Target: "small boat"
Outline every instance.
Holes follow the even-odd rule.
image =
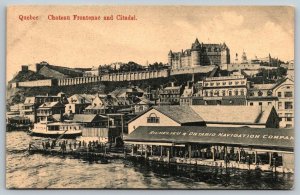
[[[38,123],[35,123],[33,129],[29,129],[29,134],[32,136],[44,137],[53,138],[57,138],[74,139],[77,137],[82,135],[82,129],[83,127],[81,123],[67,122],[42,122]]]

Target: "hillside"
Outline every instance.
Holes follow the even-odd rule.
[[[30,70],[26,71],[19,71],[16,76],[14,76],[12,80],[9,81],[9,83],[16,82],[28,81],[37,80],[47,79],[47,77],[45,77],[45,76]]]
[[[134,85],[144,90],[146,90],[150,85],[152,89],[156,89],[166,85],[171,82],[175,82],[178,85],[186,85],[186,82],[192,80],[192,75],[188,74],[184,74],[186,75],[181,75],[171,76],[167,78],[161,78],[151,79],[140,81],[130,81],[116,82],[106,81],[95,83],[91,83],[81,84],[70,86],[41,87],[27,88],[15,88],[7,89],[7,105],[10,105],[23,102],[25,99],[25,97],[31,96],[51,94],[49,95],[55,95],[60,92],[64,92],[68,96],[78,93],[86,93],[90,94],[101,93],[108,93],[114,90],[118,87],[126,87],[130,85]],[[195,74],[194,81],[201,80],[204,76],[208,76],[205,74]]]

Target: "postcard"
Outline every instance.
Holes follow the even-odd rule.
[[[86,6],[54,6],[15,5],[7,7],[6,126],[6,188],[11,189],[242,189],[260,190],[269,189],[292,189],[294,185],[294,106],[294,8],[289,6]]]

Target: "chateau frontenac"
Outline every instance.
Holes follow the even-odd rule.
[[[225,43],[221,44],[208,44],[200,43],[198,39],[197,38],[193,44],[192,43],[191,49],[187,49],[184,51],[178,52],[174,52],[170,51],[168,55],[168,61],[170,66],[171,64],[172,69],[177,69],[189,67],[193,67],[209,65],[214,65],[229,64],[230,62],[230,50]]]

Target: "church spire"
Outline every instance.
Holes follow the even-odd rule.
[[[199,41],[197,37],[195,41],[192,45],[192,49],[199,49],[201,46]]]

